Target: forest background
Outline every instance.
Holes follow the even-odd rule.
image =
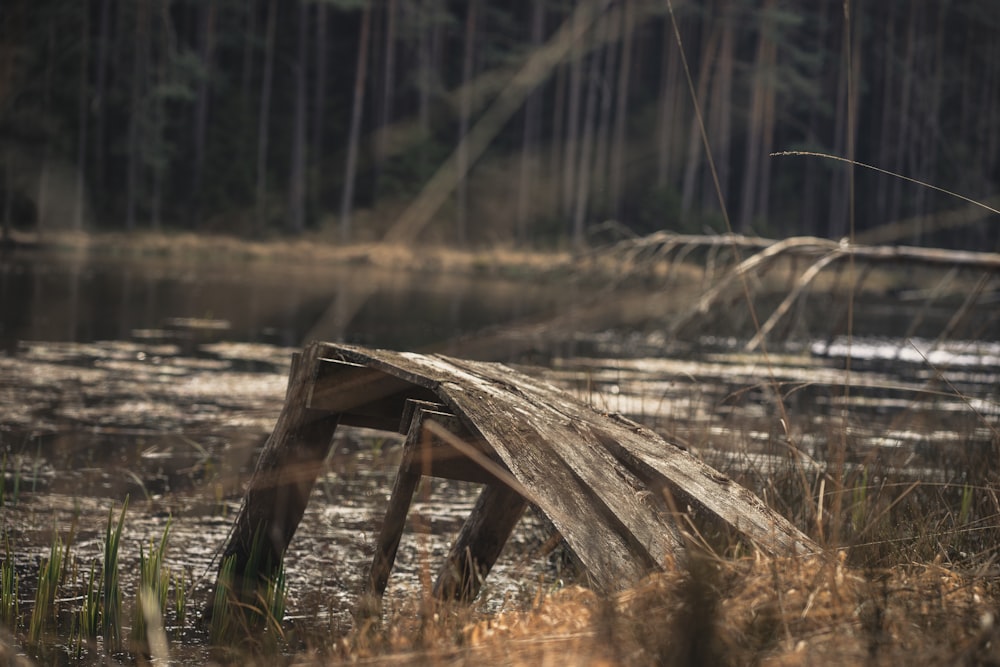
[[[733,231],[775,236],[806,234],[840,238],[850,231],[852,169],[840,162],[813,157],[772,157],[775,151],[814,151],[847,157],[988,202],[1000,192],[1000,17],[995,0],[675,0],[676,22],[692,78],[690,91],[667,2],[642,0],[522,0],[518,2],[412,0],[5,0],[0,7],[0,211],[6,236],[12,228],[112,230],[179,229],[262,238],[316,232],[340,243],[384,239],[408,205],[435,187],[440,195],[410,240],[457,245],[511,244],[526,247],[580,247],[612,219],[617,233],[726,231],[692,99],[697,98]],[[855,169],[854,228],[860,233],[907,221],[870,240],[1000,250],[995,218],[946,194],[871,170]]]

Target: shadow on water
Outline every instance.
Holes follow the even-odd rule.
[[[25,610],[30,606],[39,565],[56,531],[69,541],[81,572],[101,554],[107,512],[131,498],[121,559],[127,608],[135,593],[138,553],[172,521],[168,566],[193,588],[193,605],[207,601],[217,554],[225,540],[254,461],[281,407],[291,354],[317,323],[336,322],[337,296],[357,292],[371,295],[340,330],[321,331],[320,337],[382,347],[416,349],[525,317],[556,317],[567,307],[565,287],[336,267],[316,269],[158,261],[49,263],[25,257],[1,260],[0,449],[5,454],[3,528],[12,545]],[[588,329],[562,331],[559,342],[516,357],[545,363],[530,369],[600,409],[641,420],[754,488],[767,490],[767,476],[793,460],[815,480],[824,473],[844,432],[848,474],[868,475],[866,483],[919,479],[937,484],[969,484],[996,469],[1000,343],[988,340],[936,342],[920,338],[860,337],[850,340],[850,391],[844,391],[847,339],[813,335],[772,349],[768,359],[741,351],[735,340],[702,336],[681,343],[656,329],[587,333],[601,328],[588,321]],[[399,440],[357,429],[341,428],[286,559],[290,582],[287,626],[305,636],[337,637],[345,633],[396,470]],[[400,606],[419,589],[426,562],[439,563],[475,498],[475,487],[436,480],[419,492],[388,589],[388,604]],[[559,555],[538,555],[548,530],[531,518],[522,523],[494,571],[480,604],[489,609],[530,597],[539,586],[555,586],[568,574]],[[174,659],[203,661],[206,641],[189,619],[183,628],[167,617]],[[774,393],[779,393],[792,423],[781,424]],[[805,323],[825,334],[821,314]],[[885,318],[873,318],[880,333],[888,327]],[[64,607],[78,606],[79,599],[67,594]]]

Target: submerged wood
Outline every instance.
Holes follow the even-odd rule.
[[[704,272],[712,286],[704,290],[694,305],[686,308],[673,319],[667,331],[671,337],[676,336],[708,312],[748,275],[761,275],[782,258],[810,258],[814,260],[806,271],[789,285],[790,294],[745,347],[749,351],[756,349],[768,334],[820,272],[829,267],[848,261],[855,261],[868,268],[876,264],[912,264],[943,267],[958,267],[983,271],[985,275],[1000,272],[1000,253],[968,251],[895,245],[865,245],[809,236],[791,237],[778,241],[734,234],[718,235],[682,235],[660,232],[644,237],[621,242],[606,252],[610,257],[619,257],[629,272],[639,273],[658,263],[667,261],[676,249],[676,259],[693,248],[708,248],[709,258]],[[733,250],[733,259],[739,262],[715,278],[714,259],[720,250]],[[746,258],[741,257],[741,250],[752,252]]]
[[[315,342],[306,347],[293,368],[285,406],[259,462],[225,554],[244,554],[255,530],[268,536],[269,555],[279,561],[296,527],[337,423],[365,425],[407,433],[404,454],[364,593],[379,598],[385,588],[414,489],[422,474],[485,482],[484,490],[439,573],[434,593],[443,598],[469,599],[476,594],[528,502],[536,506],[562,535],[595,588],[608,592],[622,589],[649,572],[682,555],[686,540],[677,526],[678,512],[712,523],[772,554],[799,554],[819,551],[814,543],[752,493],[653,432],[617,414],[599,413],[553,386],[501,364]]]

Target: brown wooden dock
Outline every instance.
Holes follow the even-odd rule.
[[[236,573],[266,578],[277,568],[301,518],[338,423],[406,434],[404,451],[363,594],[379,599],[386,587],[413,494],[422,474],[478,482],[484,488],[439,571],[434,593],[443,598],[472,599],[529,502],[549,518],[585,569],[592,587],[608,592],[624,588],[685,550],[685,536],[678,526],[707,524],[731,532],[768,553],[787,554],[817,552],[815,544],[751,492],[648,429],[617,414],[600,413],[550,385],[502,364],[315,342],[294,357],[283,410],[259,460],[223,556],[236,557]],[[263,542],[264,556],[255,566],[250,554],[255,537]]]

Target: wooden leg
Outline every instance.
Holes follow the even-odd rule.
[[[367,575],[364,579],[363,586],[354,615],[356,619],[361,620],[379,616],[381,612],[381,602],[403,533],[412,498],[421,477],[417,453],[421,444],[422,426],[422,414],[418,411],[412,419],[404,442],[401,463],[394,482],[389,502],[376,544],[375,553]]]
[[[408,510],[421,474],[410,471],[406,466],[401,466],[394,483],[386,515],[379,535],[375,553],[365,584],[363,594],[372,595],[381,598],[385,590],[390,572],[393,565],[404,528]]]
[[[434,588],[434,595],[440,599],[471,601],[478,594],[481,584],[491,569],[528,504],[521,496],[502,483],[487,484],[481,493],[471,514],[464,524],[439,573]]]
[[[233,585],[237,591],[246,590],[255,591],[257,583],[274,576],[280,567],[283,555],[303,515],[308,499],[324,460],[328,453],[339,416],[311,411],[305,408],[317,358],[318,346],[308,346],[294,361],[284,407],[259,459],[234,527],[222,556],[222,561],[235,557]]]

